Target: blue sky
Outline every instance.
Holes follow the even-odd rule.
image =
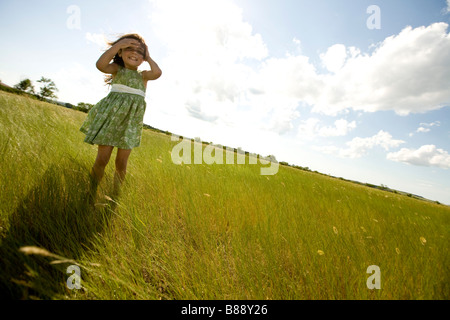
[[[145,122],[153,126],[179,134],[267,155],[274,154],[278,160],[309,167],[323,173],[401,190],[450,204],[450,40],[449,32],[450,6],[447,0],[340,0],[303,1],[299,0],[228,0],[38,1],[7,0],[0,2],[0,34],[4,44],[0,53],[0,79],[11,86],[27,77],[35,82],[42,76],[52,78],[59,89],[58,99],[72,103],[85,102],[95,103],[107,94],[108,89],[103,83],[103,75],[95,69],[95,62],[105,48],[105,39],[114,40],[119,33],[138,32],[146,39],[152,56],[163,70],[163,78],[149,84]],[[367,20],[379,23],[380,29],[369,29]],[[373,4],[379,9],[379,15],[371,16],[376,12],[366,10]]]

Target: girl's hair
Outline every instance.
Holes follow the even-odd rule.
[[[144,39],[138,34],[133,33],[131,34],[126,34],[120,37],[120,38],[113,42],[108,42],[107,44],[111,47],[116,44],[123,39],[134,39],[140,42],[144,51],[144,57],[145,57],[147,53]],[[123,59],[119,56],[119,52],[113,57],[113,62],[117,64],[122,67],[125,67]],[[112,75],[107,75],[105,78],[105,82],[110,85],[113,79]]]

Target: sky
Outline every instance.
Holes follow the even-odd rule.
[[[125,33],[138,32],[146,40],[151,55],[164,72],[161,78],[148,84],[144,122],[154,127],[180,135],[265,155],[275,155],[277,159],[334,176],[389,187],[450,205],[450,0],[315,0],[213,0],[49,1],[1,0],[0,5],[0,33],[3,45],[0,51],[0,79],[11,86],[28,77],[38,89],[37,80],[44,76],[53,80],[58,88],[58,100],[75,104],[81,102],[96,103],[109,92],[103,81],[104,76],[95,67],[95,63],[107,47],[106,43]],[[140,68],[149,69],[147,63]]]

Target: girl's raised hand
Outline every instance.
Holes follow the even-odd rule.
[[[129,47],[133,47],[138,48],[140,47],[140,42],[134,39],[126,38],[121,40],[117,43],[117,45],[119,48],[120,49],[124,49]]]

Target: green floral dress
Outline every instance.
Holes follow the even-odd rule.
[[[121,67],[112,81],[113,89],[115,84],[119,85],[123,88],[127,89],[132,88],[130,91],[140,92],[141,94],[122,92],[111,92],[91,109],[86,119],[80,129],[80,131],[86,134],[84,141],[90,144],[113,146],[122,149],[132,149],[140,145],[143,125],[143,119],[146,107],[145,99],[142,95],[145,95],[145,87],[141,72]]]

